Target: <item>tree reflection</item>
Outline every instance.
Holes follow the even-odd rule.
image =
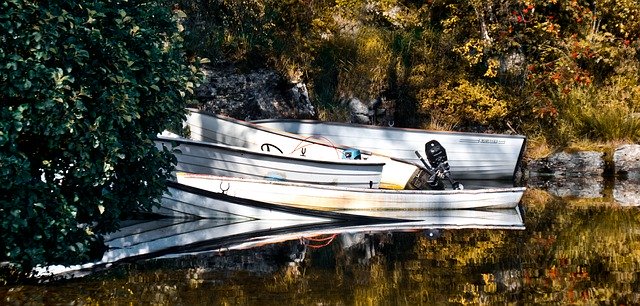
[[[620,207],[613,202],[601,199],[589,202],[582,200],[565,200],[553,199],[547,202],[544,210],[535,210],[531,217],[529,240],[526,244],[528,256],[526,262],[528,267],[525,271],[525,282],[528,288],[542,293],[538,295],[529,295],[532,302],[593,303],[608,302],[636,304],[639,300],[637,275],[640,258],[640,246],[638,240],[640,217],[637,208]]]

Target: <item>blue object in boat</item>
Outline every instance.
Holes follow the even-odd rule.
[[[345,159],[359,160],[362,159],[360,150],[358,149],[350,148],[345,150],[344,149],[342,158]]]

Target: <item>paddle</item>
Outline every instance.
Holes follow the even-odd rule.
[[[441,180],[446,178],[451,184],[454,190],[461,190],[464,188],[462,184],[452,179],[450,175],[450,168],[448,163],[448,159],[445,148],[436,140],[431,140],[425,144],[425,151],[429,162],[425,161],[418,151],[414,151],[416,155],[424,165],[431,176],[428,181],[432,188],[437,189],[444,189],[444,185],[442,184]],[[437,165],[434,167],[430,165]]]

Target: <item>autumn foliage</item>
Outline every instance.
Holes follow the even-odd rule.
[[[396,123],[407,126],[428,126],[431,121],[456,129],[476,129],[544,136],[559,145],[578,139],[639,140],[637,112],[640,102],[638,93],[640,32],[640,3],[633,0],[616,1],[538,0],[481,1],[439,0],[424,1],[392,0],[367,1],[359,0],[326,1],[322,0],[224,0],[207,4],[185,1],[181,4],[192,18],[192,48],[212,58],[230,60],[252,67],[259,64],[275,67],[285,74],[302,76],[309,86],[320,109],[334,110],[344,97],[357,96],[363,99],[382,97],[396,104]]]

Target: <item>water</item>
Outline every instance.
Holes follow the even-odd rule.
[[[444,220],[438,227],[342,231],[338,228],[327,227],[316,233],[308,228],[286,236],[273,236],[241,244],[246,237],[237,237],[232,249],[224,248],[221,240],[198,246],[191,255],[172,258],[142,260],[119,264],[90,274],[85,277],[36,285],[0,286],[0,304],[105,304],[238,305],[401,305],[472,304],[640,304],[640,214],[637,207],[622,206],[610,196],[595,198],[559,198],[542,189],[529,189],[521,204],[522,228],[512,216],[500,216],[501,226],[459,226],[466,222],[473,223],[473,217],[457,222],[458,226],[448,226]]]

